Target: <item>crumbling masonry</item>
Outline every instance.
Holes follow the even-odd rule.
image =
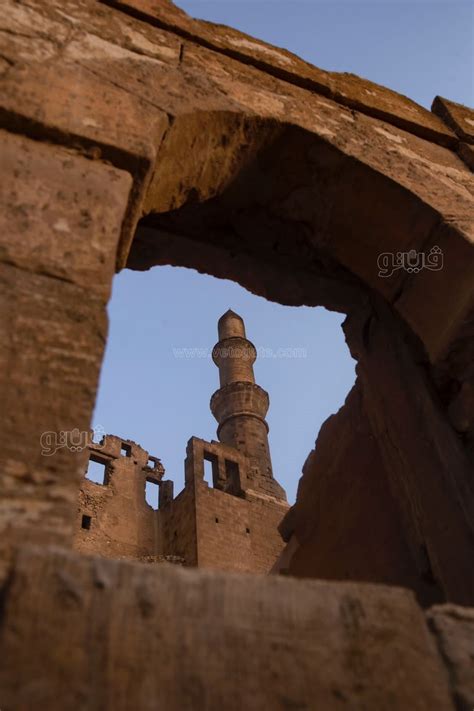
[[[450,711],[473,708],[474,517],[474,111],[437,96],[430,111],[391,90],[350,74],[329,72],[231,28],[195,20],[166,0],[2,0],[0,19],[1,220],[0,231],[0,393],[3,418],[0,430],[0,709],[48,708],[53,711],[153,709],[215,711],[306,709],[388,711]],[[167,263],[234,280],[256,294],[283,304],[321,306],[347,314],[343,332],[357,366],[357,380],[341,410],[327,420],[304,466],[296,500],[279,527],[287,544],[274,568],[289,575],[257,575],[106,559],[74,550],[78,496],[89,453],[62,446],[53,456],[44,456],[40,443],[44,432],[88,432],[107,335],[106,307],[114,273],[123,268],[146,270]],[[443,269],[380,273],[380,254],[428,254],[436,247],[443,254]],[[215,403],[223,438],[239,436],[234,422],[226,421],[218,395]],[[240,504],[246,500],[210,487],[208,493]],[[268,491],[268,475],[259,491]]]
[[[144,562],[170,562],[187,565],[233,571],[269,573],[285,546],[277,528],[288,509],[284,492],[273,476],[265,417],[269,403],[268,394],[255,383],[253,369],[256,353],[255,347],[246,338],[244,323],[240,316],[229,310],[218,322],[219,341],[213,350],[213,358],[219,370],[221,388],[211,398],[211,408],[219,424],[218,431],[219,442],[209,442],[193,437],[188,442],[185,464],[185,487],[175,499],[172,481],[163,480],[164,469],[160,461],[134,442],[108,435],[98,444],[91,443],[89,458],[104,467],[103,486],[85,479],[80,490],[75,547],[82,552],[114,558],[133,559]],[[158,510],[154,510],[145,500],[146,481],[159,486]],[[204,460],[212,463],[212,487],[204,479]]]

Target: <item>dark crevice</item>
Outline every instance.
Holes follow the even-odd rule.
[[[0,582],[0,637],[1,637],[5,619],[6,615],[6,610],[10,593],[13,585],[15,574],[14,568],[14,564],[9,566],[4,578]]]

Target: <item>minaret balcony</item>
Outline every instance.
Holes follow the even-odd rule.
[[[240,415],[255,416],[263,421],[266,415],[269,407],[269,397],[267,392],[258,385],[248,382],[234,382],[226,385],[215,392],[212,397],[210,403],[211,410],[214,416],[220,425],[229,418]]]

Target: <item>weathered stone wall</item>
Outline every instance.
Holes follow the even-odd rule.
[[[247,477],[248,459],[236,450],[216,442],[210,443],[193,437],[188,444],[185,487],[176,498],[162,496],[162,486],[171,482],[163,481],[164,469],[159,459],[155,459],[155,468],[149,466],[150,454],[134,442],[107,434],[100,444],[90,444],[89,451],[91,459],[105,464],[103,485],[83,478],[78,500],[74,546],[79,552],[112,558],[151,562],[176,559],[186,565],[223,570],[269,573],[285,545],[277,529],[288,508],[287,503],[246,488],[253,482]],[[205,453],[215,456],[216,488],[210,488],[204,480],[203,462]],[[159,507],[156,511],[145,500],[145,487],[147,479],[156,482],[160,488]],[[238,462],[239,481],[228,480],[225,464],[230,461]]]
[[[296,502],[280,526],[280,530],[289,543],[274,571],[302,577],[342,580],[376,581],[380,583],[402,585],[415,591],[420,602],[426,606],[444,598],[433,575],[427,552],[420,541],[418,548],[411,549],[412,538],[404,525],[403,509],[391,490],[378,440],[373,432],[364,409],[360,383],[357,383],[339,412],[324,423],[319,434],[317,444],[304,465]]]
[[[379,465],[373,475],[383,479],[376,483],[383,493],[384,506],[389,506],[389,519],[381,519],[374,510],[373,491],[360,492],[348,518],[358,514],[358,502],[362,503],[359,516],[368,517],[375,528],[380,554],[358,570],[349,550],[342,554],[334,565],[330,577],[365,580],[365,571],[373,564],[371,580],[388,581],[393,573],[398,584],[408,585],[416,591],[424,605],[440,599],[451,599],[468,605],[474,596],[474,582],[472,566],[466,563],[473,551],[471,497],[472,468],[461,441],[449,424],[433,385],[427,377],[423,355],[405,327],[384,305],[378,304],[375,309],[348,319],[344,327],[353,355],[358,359],[357,372],[360,379],[338,415],[321,431],[315,450],[307,461],[296,506],[287,519],[285,536],[289,541],[292,531],[296,534],[291,548],[294,552],[299,541],[304,541],[295,554],[295,571],[300,575],[320,574],[331,569],[321,559],[337,541],[348,541],[350,524],[344,519],[326,538],[310,534],[318,527],[318,516],[308,516],[312,500],[315,513],[320,508],[331,507],[338,490],[344,499],[347,493],[343,486],[346,466],[356,475],[360,459],[357,446],[369,435],[369,447],[373,439]],[[325,458],[332,447],[348,436],[349,446],[353,435],[348,425],[353,417],[356,393],[361,394],[362,422],[358,422],[351,465],[350,460],[329,464]],[[368,523],[361,521],[354,533],[353,545],[371,546],[366,539]],[[389,574],[386,565],[390,560],[394,566]],[[389,535],[389,520],[396,526]],[[332,477],[326,470],[332,466]],[[446,496],[449,488],[453,497]],[[289,564],[285,554],[285,568]],[[330,488],[325,491],[325,480]]]
[[[194,437],[188,442],[185,466],[186,489],[193,496],[197,566],[222,570],[269,573],[285,545],[277,528],[288,510],[285,494],[279,497],[262,492],[262,477],[254,470],[252,458],[244,455],[243,451],[219,442],[208,442]],[[213,486],[209,487],[204,478],[204,459],[210,457],[213,462]],[[237,466],[230,475],[227,469],[227,463],[233,463]],[[174,515],[172,506],[163,511],[163,516]],[[284,490],[272,479],[278,491]]]
[[[420,610],[409,591],[382,586],[293,580],[288,578],[191,571],[174,566],[153,566],[85,557],[69,551],[44,547],[23,549],[4,595],[3,623],[0,633],[0,684],[3,708],[7,710],[42,708],[60,711],[101,708],[105,711],[150,710],[160,707],[170,711],[217,711],[311,709],[385,711],[455,711],[449,675]]]
[[[181,557],[187,566],[198,566],[197,547],[196,508],[193,487],[187,484],[177,497],[160,512],[161,547],[159,552]]]
[[[88,431],[107,330],[106,305],[115,264],[115,254],[132,181],[129,173],[97,161],[88,160],[76,150],[39,142],[1,130],[0,134],[2,202],[0,222],[0,340],[2,424],[0,431],[0,518],[2,531],[0,558],[9,558],[11,545],[18,541],[72,542],[75,507],[80,478],[85,464],[84,453],[61,447],[52,454],[44,454],[41,442],[45,433],[58,433],[75,429]]]
[[[288,509],[287,505],[269,497],[256,496],[244,499],[226,494],[207,486],[205,482],[197,482],[195,491],[198,556],[198,566],[220,570],[263,573],[269,573],[285,545],[278,532],[278,526]]]
[[[147,477],[160,482],[165,471],[161,466],[159,471],[148,467],[149,457],[148,453],[136,443],[107,434],[103,445],[90,448],[91,456],[105,465],[105,480],[103,484],[95,483],[85,478],[82,483],[79,496],[76,529],[74,545],[80,552],[93,553],[107,557],[136,559],[161,553],[159,544],[160,538],[159,522],[157,512],[145,500],[145,488]],[[122,455],[120,450],[123,444],[127,446],[129,456]],[[88,528],[84,526],[84,515],[90,518],[87,522]]]

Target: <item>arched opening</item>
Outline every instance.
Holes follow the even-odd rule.
[[[126,269],[115,278],[112,298],[109,306],[110,328],[93,423],[94,427],[132,440],[159,457],[166,470],[166,478],[174,481],[175,491],[180,492],[184,481],[183,465],[186,443],[192,435],[210,441],[217,438],[217,425],[209,407],[210,396],[219,386],[219,374],[211,356],[217,337],[217,320],[230,305],[245,318],[247,332],[257,350],[255,380],[269,393],[270,407],[268,412],[269,440],[275,476],[284,488],[290,503],[294,504],[302,466],[323,422],[341,407],[355,380],[354,362],[347,348],[341,326],[344,316],[321,308],[283,306],[253,295],[235,283],[200,274],[191,269],[160,267],[141,273]],[[204,458],[208,484],[213,487],[215,456],[211,452]]]
[[[226,536],[239,553],[235,565],[247,570],[270,571],[284,545],[277,528],[287,510],[286,501],[294,505],[302,467],[308,452],[314,448],[318,431],[328,416],[339,410],[355,380],[354,363],[347,348],[341,326],[344,316],[321,308],[283,306],[257,296],[233,282],[199,274],[195,270],[162,266],[142,273],[126,269],[116,277],[109,309],[110,329],[93,425],[97,431],[106,431],[108,447],[117,438],[117,452],[110,451],[113,462],[108,495],[100,496],[84,481],[81,494],[81,511],[94,500],[96,535],[90,538],[80,528],[76,534],[76,548],[94,554],[126,555],[138,560],[151,558],[155,549],[189,563],[191,557],[184,520],[199,519],[205,517],[204,495],[191,507],[185,503],[190,494],[188,468],[198,471],[202,465],[204,486],[227,495],[222,499],[210,499],[211,523],[216,517],[222,524],[217,538],[208,533],[211,541],[219,540],[226,549]],[[209,407],[210,396],[225,383],[220,379],[213,347],[218,338],[217,322],[229,305],[245,317],[245,327],[256,351],[255,382],[269,394],[270,407],[265,419],[269,427],[268,439],[275,486],[266,487],[256,512],[233,510],[230,503],[235,497],[251,501],[246,491],[262,491],[257,476],[249,484],[247,459],[255,429],[242,432],[242,442],[224,439]],[[196,535],[196,546],[202,550],[199,565],[221,565],[219,558],[207,550],[210,546],[204,535]],[[159,503],[156,499],[157,482],[150,478],[150,462],[160,462],[161,472]],[[282,498],[269,521],[261,517],[269,500],[270,510],[281,489]],[[176,495],[163,502],[162,484],[173,484]],[[200,437],[192,455],[185,443]],[[157,519],[143,501],[159,512]],[[231,568],[231,551],[227,550],[227,565]],[[231,535],[239,536],[237,545]]]
[[[327,408],[320,421],[308,406],[306,424],[310,422],[311,436],[304,451],[300,450],[298,459],[289,479],[278,477],[290,494],[290,503],[294,502],[291,489],[299,478],[306,455],[313,447],[321,424],[325,423],[304,468],[297,504],[284,522],[282,531],[291,548],[293,559],[288,567],[284,560],[280,571],[304,577],[374,581],[409,586],[415,589],[424,605],[442,599],[438,582],[433,575],[427,548],[421,543],[414,553],[410,545],[418,545],[407,537],[400,502],[395,495],[364,405],[360,380],[341,412],[325,421],[327,417],[338,410],[350,388],[349,383],[337,406]],[[306,377],[308,382],[307,393],[316,392],[318,378],[328,379],[325,371],[331,359],[328,352],[320,361],[307,371]],[[194,365],[196,352],[205,351],[205,341],[178,343],[178,351],[185,351]],[[146,218],[137,230],[137,240],[144,233],[149,240],[153,232]],[[174,288],[170,269],[167,283],[169,295],[182,293],[178,278]],[[182,333],[186,331],[187,324],[198,319],[192,308],[187,307],[189,320],[182,314]],[[178,378],[181,395],[188,395],[193,379],[187,384]],[[291,433],[283,444],[290,452],[295,445]],[[204,416],[205,396],[198,405],[200,423]],[[291,542],[296,534],[302,543],[296,553]],[[167,233],[166,244],[172,250],[176,248],[173,237]],[[187,435],[203,433],[199,426],[188,429]],[[344,317],[333,312],[332,317],[340,324]],[[184,403],[177,395],[175,406],[180,410]],[[150,283],[155,272],[152,268],[145,276]],[[214,466],[208,482],[212,487],[215,476]],[[313,318],[314,333],[318,333],[318,320]],[[207,248],[197,244],[195,248],[197,253]],[[159,398],[162,408],[166,409],[166,399]],[[307,307],[301,307],[302,311],[318,313]],[[300,310],[291,307],[292,314],[301,314]],[[418,532],[413,532],[413,539],[418,542]],[[276,449],[283,439],[276,437]],[[139,277],[128,271],[129,279]],[[163,375],[168,378],[167,369],[163,366]],[[278,395],[272,407],[278,408]],[[296,526],[293,521],[296,516],[299,522]],[[196,373],[194,379],[203,378]],[[181,240],[177,238],[178,249]]]
[[[198,112],[177,117],[168,131],[145,199],[142,217],[125,263],[132,269],[145,270],[155,265],[187,266],[208,274],[235,280],[254,293],[283,304],[323,306],[349,315],[344,329],[352,355],[358,359],[359,382],[347,409],[357,411],[378,458],[377,466],[391,514],[383,510],[379,521],[383,528],[387,517],[397,521],[394,530],[385,533],[383,560],[374,557],[358,571],[346,566],[327,576],[404,584],[414,588],[424,604],[448,594],[468,599],[470,582],[463,584],[458,560],[468,559],[469,516],[462,492],[466,487],[468,466],[458,439],[442,417],[431,366],[460,322],[433,329],[430,314],[421,315],[412,308],[421,287],[434,305],[439,299],[446,281],[417,278],[402,269],[382,279],[377,265],[380,255],[401,250],[426,250],[438,242],[445,246],[448,229],[452,254],[458,258],[466,246],[456,231],[442,223],[422,185],[395,181],[380,159],[400,155],[399,144],[408,140],[393,129],[383,132],[371,126],[343,129],[354,122],[350,115],[320,115],[328,124],[316,135],[302,128],[230,112]],[[293,573],[318,575],[311,539],[315,532],[312,460],[310,456],[300,487],[300,497],[283,524],[284,535],[293,546]],[[445,508],[448,488],[454,524],[449,543],[437,517]],[[364,541],[375,540],[380,531],[375,527],[365,529]],[[455,539],[462,551],[456,564],[451,558]],[[455,471],[446,464],[451,455],[458,462]],[[362,518],[369,497],[364,498],[359,513]],[[423,401],[424,419],[418,416],[419,402]],[[454,184],[454,174],[446,171],[447,180]],[[462,297],[454,312],[463,312]],[[337,136],[329,127],[337,121]]]
[[[61,440],[57,458],[46,460],[37,444],[43,432],[84,431],[88,428],[106,330],[104,312],[121,230],[118,265],[144,270],[156,264],[185,266],[235,280],[263,297],[290,305],[322,305],[350,316],[345,329],[352,354],[357,358],[363,401],[372,432],[380,447],[390,489],[403,514],[403,528],[418,575],[438,580],[448,598],[461,601],[472,600],[471,554],[473,498],[470,464],[473,431],[465,417],[471,385],[466,379],[472,311],[472,175],[456,153],[461,143],[439,117],[388,90],[353,77],[326,73],[255,42],[256,55],[242,50],[242,38],[217,32],[221,45],[210,43],[199,22],[196,36],[173,28],[148,27],[159,47],[157,62],[142,54],[144,17],[129,19],[138,33],[124,53],[122,15],[105,8],[102,19],[76,15],[80,39],[65,33],[65,52],[51,54],[50,78],[54,81],[56,102],[45,101],[51,84],[40,79],[42,63],[26,48],[8,76],[12,102],[7,109],[8,175],[23,185],[12,190],[11,224],[20,236],[24,233],[23,181],[28,187],[39,247],[19,249],[22,239],[8,240],[2,286],[5,299],[7,359],[15,371],[6,384],[6,410],[10,413],[3,431],[7,497],[14,513],[8,517],[8,541],[26,539],[59,540],[70,535],[74,497],[84,457]],[[428,251],[434,245],[443,250],[446,265],[439,273],[399,271],[380,279],[377,256],[400,250]],[[304,494],[285,530],[303,549],[308,515],[297,508],[312,499]],[[17,516],[16,484],[20,477],[25,504]],[[133,457],[120,457],[125,479]],[[47,188],[43,204],[37,200],[39,183]],[[80,91],[70,92],[71,80],[80,80]],[[98,34],[91,40],[89,19]],[[22,178],[17,170],[19,159],[25,170]],[[72,108],[64,112],[64,96]],[[30,346],[43,352],[38,359]]]

